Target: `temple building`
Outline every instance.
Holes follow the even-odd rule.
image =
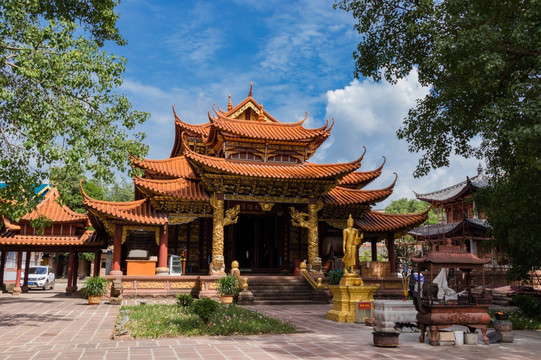
[[[415,193],[417,199],[427,202],[438,212],[438,218],[444,219],[437,224],[423,226],[412,230],[408,233],[420,241],[427,241],[433,244],[444,244],[450,238],[454,246],[462,246],[479,258],[483,258],[493,255],[493,266],[503,254],[496,254],[490,243],[491,238],[489,234],[490,227],[487,221],[486,214],[477,208],[473,195],[478,190],[488,185],[489,178],[485,174],[480,163],[475,177],[466,177],[466,180],[446,188],[428,193],[422,194]]]
[[[315,164],[309,160],[330,135],[334,122],[317,128],[306,128],[304,120],[292,123],[279,122],[254,99],[251,87],[249,95],[234,107],[230,95],[227,110],[212,108],[206,123],[194,125],[179,119],[174,108],[175,139],[170,157],[162,160],[131,159],[139,175],[134,177],[135,200],[123,203],[95,200],[83,192],[84,203],[95,230],[113,246],[112,275],[152,275],[169,274],[169,260],[172,254],[186,260],[185,269],[186,274],[222,273],[233,260],[238,261],[241,272],[291,274],[299,260],[306,260],[310,270],[317,272],[330,256],[332,246],[321,247],[326,239],[341,237],[350,213],[369,242],[385,239],[391,249],[395,238],[426,221],[427,213],[411,215],[387,215],[371,211],[371,207],[390,196],[396,181],[381,189],[369,190],[363,189],[381,174],[385,161],[376,169],[360,170],[366,149],[353,161],[333,164]]]
[[[35,210],[16,220],[0,214],[0,290],[5,286],[5,269],[9,269],[8,258],[12,253],[15,264],[12,269],[16,272],[13,290],[15,295],[22,291],[26,292],[28,288],[28,271],[21,277],[23,269],[22,258],[26,259],[24,269],[28,269],[30,265],[36,265],[42,254],[51,255],[55,253],[68,253],[67,274],[68,281],[66,291],[70,294],[77,289],[78,257],[79,252],[89,252],[94,253],[94,276],[99,273],[101,251],[106,247],[104,237],[99,237],[96,232],[90,229],[90,222],[87,215],[74,212],[65,205],[60,204],[58,189],[49,185],[38,196],[43,194],[43,198]],[[43,229],[34,227],[31,220],[42,218],[49,222]],[[57,271],[59,264],[46,263]]]

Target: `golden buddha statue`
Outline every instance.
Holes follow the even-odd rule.
[[[355,267],[357,254],[357,248],[361,242],[363,238],[363,234],[359,234],[359,230],[354,228],[353,229],[354,221],[351,215],[351,213],[347,221],[347,228],[343,230],[343,246],[344,256],[342,260],[344,264],[344,271],[345,275],[351,274],[355,274],[353,268]]]

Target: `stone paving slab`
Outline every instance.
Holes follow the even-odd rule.
[[[0,294],[0,359],[10,360],[19,359],[83,359],[87,360],[98,359],[142,359],[170,360],[177,359],[255,359],[402,359],[469,359],[473,360],[488,359],[541,359],[541,331],[515,331],[515,342],[510,344],[447,346],[432,346],[418,342],[418,333],[400,334],[400,346],[396,348],[378,348],[372,344],[372,329],[361,324],[351,324],[335,323],[324,318],[331,305],[253,306],[257,310],[297,325],[297,333],[286,335],[169,338],[169,339],[112,340],[111,335],[119,307],[102,302],[99,306],[89,306],[85,299],[64,296],[64,284],[57,284],[54,290],[45,291],[35,290],[17,297],[7,294]],[[152,300],[148,303],[171,303],[172,300]],[[137,304],[137,300],[126,300],[126,304]]]

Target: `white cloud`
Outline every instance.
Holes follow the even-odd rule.
[[[412,175],[418,162],[419,154],[409,153],[407,143],[397,139],[396,133],[409,109],[415,105],[416,99],[424,97],[429,90],[418,83],[417,74],[414,70],[409,76],[400,80],[395,86],[384,81],[377,83],[367,80],[361,81],[353,80],[348,86],[327,92],[327,102],[326,117],[335,118],[336,122],[331,135],[332,144],[326,148],[321,148],[315,160],[319,162],[333,162],[350,161],[361,155],[363,145],[368,148],[360,170],[365,171],[377,168],[382,162],[381,156],[385,156],[387,160],[380,178],[375,181],[367,188],[376,189],[386,187],[394,181],[394,171],[399,175],[392,197],[375,207],[383,209],[390,201],[405,197],[414,199],[414,191],[421,193],[437,190],[465,180],[466,176],[476,175],[478,160],[451,156],[451,167],[433,170],[425,177],[416,180]]]

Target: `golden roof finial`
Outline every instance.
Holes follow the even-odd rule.
[[[258,118],[258,121],[265,121],[265,118],[263,108],[263,104],[260,105],[260,110]]]
[[[253,82],[251,82],[250,85],[249,95],[247,96],[252,97],[252,92]]]
[[[229,111],[233,108],[231,100],[231,94],[229,94],[229,100],[227,110]]]

